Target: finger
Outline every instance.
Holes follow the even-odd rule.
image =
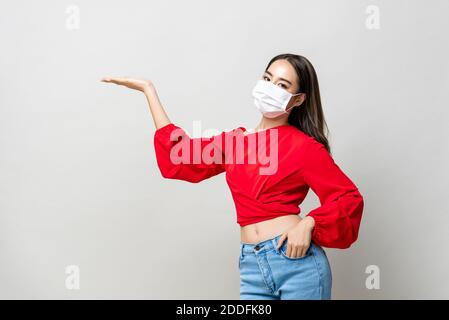
[[[124,78],[110,78],[110,82],[114,83],[115,84],[121,85],[125,83],[126,82]]]
[[[118,80],[116,78],[106,77],[101,80],[103,82],[112,83],[116,83],[117,85]]]
[[[282,234],[278,241],[277,246],[276,248],[279,249],[282,245],[282,244],[285,239],[287,234],[285,233],[283,234]]]
[[[119,85],[123,85],[127,83],[128,79],[123,77],[111,77],[106,79],[108,80],[107,82],[113,83]]]
[[[291,243],[287,240],[287,248],[286,255],[289,257],[293,256],[292,255],[293,247]]]
[[[305,251],[304,252],[304,247],[299,247],[298,250],[298,258],[300,258],[304,257]]]
[[[304,250],[304,254],[305,256],[310,247],[310,245],[306,247],[305,248]]]
[[[295,258],[299,257],[299,249],[294,247],[293,245],[292,247],[291,258]]]
[[[308,248],[309,247],[306,246],[302,247],[300,258],[301,257],[302,257],[306,255]]]

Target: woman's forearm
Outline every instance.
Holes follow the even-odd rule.
[[[145,87],[144,93],[148,102],[150,111],[152,115],[156,130],[170,123],[171,122],[163,107],[157,94],[156,90],[153,85]]]

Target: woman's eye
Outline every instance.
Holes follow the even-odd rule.
[[[283,88],[286,89],[286,85],[285,85],[281,83],[282,84],[278,84]]]
[[[263,79],[269,81],[270,81],[268,77],[264,76]]]

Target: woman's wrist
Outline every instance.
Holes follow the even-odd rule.
[[[149,84],[146,84],[143,90],[144,94],[148,96],[149,95],[151,95],[155,93],[155,89],[153,85],[154,84],[147,83]]]
[[[315,221],[313,217],[307,216],[303,218],[302,221],[311,230],[313,229],[315,225]]]

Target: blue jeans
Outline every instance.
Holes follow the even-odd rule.
[[[312,241],[305,255],[299,258],[291,258],[286,255],[287,245],[288,239],[285,239],[282,246],[278,249],[275,249],[281,234],[271,239],[265,240],[255,244],[240,242],[239,268],[240,272],[240,300],[274,300],[331,299],[332,276],[330,265],[325,252],[321,247]]]

